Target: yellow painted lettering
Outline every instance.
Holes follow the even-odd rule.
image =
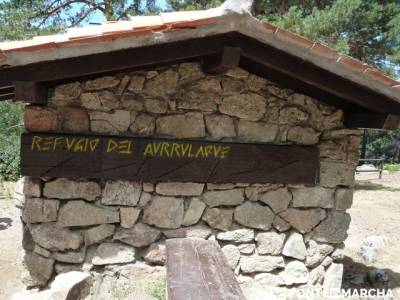
[[[195,157],[195,156],[192,152],[193,145],[191,144],[190,143],[189,148],[188,157],[191,158]]]
[[[220,156],[221,159],[224,159],[228,157],[230,153],[230,146],[224,146],[226,147],[222,147],[222,150]]]
[[[162,143],[158,143],[154,142],[153,144],[154,150],[154,155],[157,155],[159,151],[161,148]],[[161,157],[161,154],[160,155]]]
[[[163,155],[165,151],[167,157],[170,157],[170,153],[168,152],[170,147],[169,143],[165,142],[162,143],[161,153],[160,151],[160,156],[164,156]]]
[[[82,138],[78,140],[75,145],[73,149],[74,152],[84,152],[86,147],[87,141],[87,139],[83,138]]]
[[[177,157],[181,157],[181,155],[179,151],[180,147],[179,147],[180,145],[176,143],[173,143],[172,146],[171,155],[172,153],[171,157],[172,156],[175,154]]]
[[[153,147],[153,143],[148,143],[145,148],[143,155],[146,156],[154,156]]]
[[[126,140],[119,142],[119,151],[117,151],[121,154],[132,154],[132,141]]]
[[[44,138],[44,140],[42,144],[42,151],[49,151],[51,149],[54,142],[54,137],[51,136],[49,137]]]
[[[57,146],[60,145],[63,139],[62,137],[57,137],[54,139],[53,150],[54,151],[56,151]]]
[[[196,153],[195,158],[198,158],[200,155],[200,153],[203,158],[205,157],[204,149],[202,145],[198,148],[198,149]]]
[[[212,145],[209,145],[205,147],[205,156],[208,157],[213,155],[213,149]]]
[[[66,143],[68,152],[69,151],[71,151],[75,143],[76,139],[75,138],[69,139],[71,138],[66,138]]]
[[[214,155],[215,158],[219,158],[219,155],[221,151],[222,147],[220,146],[213,145]]]
[[[97,138],[95,139],[90,140],[89,145],[91,151],[94,152],[96,149],[100,141],[101,140]]]
[[[188,152],[190,145],[188,144],[181,144],[181,152],[183,157],[185,157],[185,156]]]
[[[42,140],[42,138],[38,136],[33,136],[32,140],[31,149],[32,150],[34,150],[41,151],[41,147],[40,143]]]
[[[118,143],[111,139],[109,139],[108,142],[106,152],[109,153],[113,152],[114,150],[118,148]]]

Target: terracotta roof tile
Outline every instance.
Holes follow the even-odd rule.
[[[400,84],[397,81],[389,77],[384,74],[379,70],[375,68],[367,68],[364,72],[365,75],[369,76],[374,79],[383,83],[389,86],[394,86]]]
[[[69,39],[81,38],[85,37],[102,35],[103,34],[101,26],[95,25],[94,26],[90,26],[77,28],[70,28],[67,30],[67,34]]]
[[[132,31],[133,29],[133,25],[132,21],[119,21],[117,22],[108,22],[101,25],[101,30],[103,34],[117,33],[120,32]]]
[[[197,20],[213,18],[218,16],[215,10],[206,10],[202,11],[188,11],[176,12],[160,13],[161,18],[163,23],[165,24],[169,24],[173,23],[190,21]]]
[[[352,57],[345,55],[341,55],[341,56],[338,61],[338,63],[339,63],[345,67],[354,71],[358,73],[363,73],[369,66],[366,64]]]
[[[209,18],[208,18],[190,21],[180,22],[170,24],[171,27],[174,28],[182,28],[180,29],[187,28],[195,28],[199,26],[202,26],[212,24],[216,22],[217,20],[217,18],[213,17]]]
[[[278,27],[270,23],[263,23],[264,26],[266,30],[272,32],[270,33],[275,33],[277,31]]]
[[[336,61],[340,56],[340,54],[335,50],[325,45],[318,42],[315,42],[311,49],[311,52],[318,54],[325,57],[326,58],[331,59]]]
[[[314,44],[314,42],[306,38],[289,31],[284,29],[278,28],[275,33],[275,35],[278,39],[297,45],[307,49],[312,47]]]
[[[27,41],[21,41],[0,43],[0,61],[7,60],[7,54],[13,52],[23,52],[36,51],[88,44],[111,42],[118,39],[131,38],[137,36],[150,35],[157,31],[167,32],[194,28],[215,23],[221,15],[221,11],[217,9],[211,9],[203,11],[191,11],[162,13],[157,16],[133,16],[127,21],[110,22],[99,26],[91,26],[79,28],[69,28],[66,34],[60,34],[48,36],[39,36]],[[400,93],[400,84],[396,81],[386,76],[378,70],[370,67],[358,60],[346,55],[341,55],[336,51],[323,44],[313,41],[269,23],[263,23],[266,32],[273,33],[277,40],[286,43],[286,47],[293,45],[307,49],[313,54],[325,57],[352,71],[363,75],[388,86],[394,86],[394,89]]]
[[[5,50],[3,51],[7,56],[7,53],[16,52],[27,52],[38,51],[48,49],[53,49],[58,48],[56,43],[52,42],[47,42],[49,43],[34,44],[32,45],[19,48]]]
[[[134,17],[130,17],[130,19],[133,25],[133,28],[137,29],[138,28],[151,27],[149,28],[155,27],[159,27],[164,25],[161,16],[132,16]]]

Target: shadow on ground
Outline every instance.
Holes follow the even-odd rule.
[[[378,289],[388,291],[388,288],[392,290],[396,288],[400,288],[400,273],[395,272],[388,268],[382,269],[378,269],[375,267],[366,265],[355,261],[351,258],[346,256],[343,261],[344,268],[342,288],[344,289],[357,290],[360,292],[363,289],[370,290],[374,289],[374,290]]]
[[[374,191],[379,190],[383,191],[400,192],[400,188],[394,188],[385,186],[381,184],[373,183],[367,180],[363,181],[357,181],[354,187],[354,190],[357,191],[362,191],[360,190],[369,191],[367,190]]]
[[[13,225],[12,224],[13,220],[10,218],[0,218],[0,231],[5,230]]]

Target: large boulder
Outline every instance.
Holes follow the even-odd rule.
[[[278,233],[271,231],[272,232],[258,233],[256,237],[257,247],[258,254],[262,254],[279,255],[282,253],[282,250],[286,236],[286,234],[282,233]]]
[[[234,210],[228,209],[210,208],[209,207],[203,215],[202,219],[211,227],[216,229],[225,230],[229,230],[232,225],[232,221],[233,211]]]
[[[252,228],[263,230],[269,230],[273,221],[274,217],[274,213],[268,207],[260,205],[261,204],[249,202],[245,202],[245,203],[235,208],[234,218],[236,222],[242,225],[247,227]]]
[[[69,272],[57,275],[51,285],[50,292],[51,290],[52,300],[68,300],[85,299],[89,296],[92,283],[92,278],[90,274],[82,272],[74,271]]]
[[[135,206],[138,202],[140,198],[142,190],[142,186],[139,182],[121,181],[107,181],[104,189],[101,201],[103,205],[114,205],[131,206]]]
[[[251,256],[242,256],[240,260],[240,266],[243,273],[267,272],[270,272],[276,269],[282,268],[286,267],[283,258],[280,256],[265,256],[253,255]]]
[[[26,252],[24,258],[24,263],[27,270],[29,274],[29,286],[35,286],[44,287],[47,283],[51,277],[53,272],[54,261],[53,259],[45,258],[35,253],[30,252]]]
[[[303,260],[306,258],[307,250],[306,252],[306,247],[302,235],[296,232],[293,232],[289,237],[285,244],[284,248],[283,249],[283,255],[289,257],[295,258],[296,259]]]
[[[305,188],[292,189],[293,196],[293,200],[292,207],[309,207],[330,208],[334,208],[334,190],[321,187],[309,187]]]
[[[232,189],[234,190],[214,191],[209,191],[205,193],[204,192],[203,198],[204,202],[210,207],[227,206],[235,206],[241,204],[244,200],[244,194],[242,189]]]
[[[119,223],[120,219],[119,212],[114,210],[98,207],[94,205],[88,203],[84,201],[79,200],[77,201],[71,201],[67,202],[64,206],[62,206],[59,212],[59,223],[64,226],[67,227],[84,226],[101,224],[114,223]]]
[[[27,198],[24,205],[22,217],[25,223],[33,223],[52,222],[57,221],[57,216],[59,205],[59,201],[50,199],[40,198]]]
[[[180,198],[168,197],[155,196],[152,201],[150,205],[144,209],[143,222],[150,225],[154,225],[161,228],[178,228],[182,225],[184,213],[184,200]]]
[[[49,198],[64,199],[83,199],[89,201],[93,201],[101,195],[101,189],[99,185],[95,182],[87,181],[76,181],[64,178],[59,178],[57,179],[46,183],[44,187],[43,193],[45,197]]]
[[[131,263],[135,261],[135,249],[127,245],[123,245],[115,242],[113,243],[102,243],[96,250],[92,259],[92,264],[95,265],[120,264],[123,263]]]
[[[96,226],[86,230],[83,232],[85,244],[87,246],[97,243],[98,243],[109,237],[113,235],[115,230],[115,225],[111,224],[101,224],[103,225]]]
[[[54,251],[62,251],[70,249],[74,250],[79,248],[83,241],[82,235],[78,232],[75,232],[63,227],[56,223],[45,223],[38,225],[31,225],[30,231],[33,241],[42,247]]]
[[[285,211],[279,214],[279,216],[286,221],[293,227],[301,233],[308,233],[316,226],[326,217],[326,212],[322,209],[318,208],[314,209],[302,210],[294,208],[290,208]]]
[[[312,238],[318,242],[333,243],[342,243],[347,237],[347,230],[348,230],[351,218],[350,215],[342,211],[330,211],[327,218],[318,225],[314,230],[312,234]]]
[[[144,224],[138,222],[133,228],[129,229],[124,229],[122,228],[118,229],[114,236],[114,239],[135,247],[143,247],[149,245],[158,239],[161,233],[160,231],[154,228]]]
[[[163,183],[158,183],[156,186],[156,192],[161,195],[168,196],[198,196],[202,194],[204,188],[204,184],[199,183],[181,182],[161,182]]]

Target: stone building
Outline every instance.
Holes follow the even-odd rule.
[[[206,11],[170,13],[152,17],[133,17],[129,20],[72,30],[66,34],[35,39],[30,42],[0,43],[0,65],[9,67],[0,69],[0,80],[12,83],[16,99],[29,103],[25,110],[25,127],[28,134],[22,139],[22,168],[25,178],[23,207],[25,263],[27,274],[26,285],[46,287],[56,274],[72,270],[100,270],[108,265],[131,264],[142,261],[151,265],[165,265],[165,239],[181,237],[214,239],[220,244],[229,264],[240,279],[250,277],[266,285],[281,286],[322,285],[336,288],[341,281],[343,249],[351,216],[346,211],[352,204],[355,167],[358,163],[359,127],[397,129],[400,118],[400,84],[355,59],[269,24],[259,23],[244,11],[230,6],[228,1],[223,7]],[[314,149],[317,154],[315,168],[302,169],[304,156],[288,157],[278,166],[285,171],[278,177],[276,168],[263,169],[255,176],[238,182],[228,176],[220,180],[196,179],[201,170],[194,168],[178,181],[147,175],[143,181],[128,170],[108,173],[105,169],[95,171],[87,162],[91,158],[83,153],[93,150],[99,142],[96,138],[105,136],[147,141],[202,142],[212,145],[241,145],[246,158],[246,146],[278,146],[275,151],[285,153],[291,149]],[[185,155],[185,148],[154,148],[151,155],[164,151],[163,158],[177,164]],[[127,143],[108,144],[112,152],[114,148],[131,153]],[[213,153],[192,149],[196,160]],[[104,153],[95,159],[99,163],[105,160]],[[73,162],[79,151],[82,155]]]

